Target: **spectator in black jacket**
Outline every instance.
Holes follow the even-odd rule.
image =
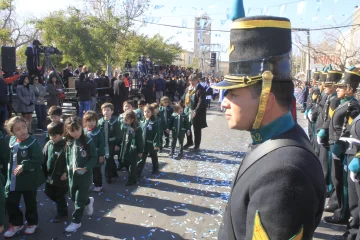
[[[95,84],[94,84],[87,79],[86,76],[85,72],[81,72],[83,73],[80,73],[79,77],[80,78],[75,81],[75,87],[79,101],[79,118],[83,118],[82,117],[84,113],[85,112],[89,111],[91,107],[91,97],[96,94],[96,89]]]
[[[70,63],[68,63],[66,69],[65,67],[62,71],[62,76],[63,82],[66,87],[67,89],[68,87],[68,83],[69,77],[73,77],[72,68],[72,64]]]
[[[7,119],[8,114],[7,109],[8,100],[7,99],[7,85],[5,81],[3,79],[2,71],[0,71],[0,131],[3,131],[4,133],[4,124]]]
[[[168,96],[173,103],[174,100],[175,93],[176,91],[176,81],[174,76],[171,76],[166,82],[166,88],[168,92],[167,96]]]
[[[104,88],[105,86],[105,81],[106,81],[104,77],[104,76],[101,75],[101,70],[99,70],[96,72],[96,76],[94,80],[97,86],[97,88]],[[107,90],[102,89],[98,89],[97,91],[98,95],[99,98],[103,98],[104,97]]]
[[[124,80],[123,82],[123,77],[120,73],[120,75],[118,75],[118,79],[114,81],[113,86],[113,91],[114,95],[113,96],[114,114],[117,115],[123,113],[123,107],[122,109],[123,104],[127,99],[127,95],[128,89],[126,86]]]
[[[40,77],[40,73],[38,69],[38,68],[40,65],[39,46],[42,45],[39,40],[34,40],[33,43],[28,46],[25,52],[26,57],[27,56],[26,64],[28,71],[28,76],[35,75]]]

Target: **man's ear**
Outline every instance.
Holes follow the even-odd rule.
[[[270,91],[268,101],[267,103],[265,112],[267,112],[272,111],[272,110],[277,103],[277,101],[275,95],[271,92]]]

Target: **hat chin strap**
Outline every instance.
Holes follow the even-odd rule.
[[[262,90],[261,92],[259,105],[257,113],[252,129],[255,130],[260,128],[264,115],[269,97],[272,85],[272,81],[274,77],[274,76],[271,71],[265,71],[262,75],[262,80],[263,78],[262,85]]]

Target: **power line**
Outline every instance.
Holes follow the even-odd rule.
[[[315,28],[311,28],[307,29],[303,28],[292,28],[292,31],[302,31],[306,30],[313,31],[326,30],[343,28],[356,26],[360,26],[360,24],[352,24],[354,25],[349,25],[333,27]],[[169,27],[182,29],[197,30],[204,30],[199,28],[199,29],[188,27],[179,26],[166,24],[154,23],[137,20],[134,19],[133,21],[140,22],[142,23],[155,25]],[[218,30],[213,30],[209,29],[211,30],[205,30],[203,31],[218,32],[231,32],[228,30],[222,30],[216,29]]]

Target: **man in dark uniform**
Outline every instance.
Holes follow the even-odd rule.
[[[357,81],[350,81],[352,78],[343,78],[337,85],[337,96],[340,100],[340,104],[336,109],[332,115],[329,127],[329,141],[332,154],[332,181],[335,189],[337,200],[337,208],[332,216],[324,217],[324,222],[335,224],[347,224],[350,217],[350,214],[348,202],[349,201],[348,196],[346,176],[347,176],[346,162],[347,160],[345,156],[346,148],[346,142],[339,140],[345,132],[347,125],[352,123],[353,119],[358,115],[358,110],[350,110],[349,106],[356,105],[358,101],[355,98],[354,94],[359,84]]]
[[[292,103],[294,88],[291,73],[291,24],[288,19],[268,16],[241,18],[244,14],[242,3],[236,9],[243,14],[239,15],[235,14],[231,28],[229,66],[230,75],[225,76],[224,81],[213,86],[213,88],[228,90],[221,106],[227,110],[225,114],[230,128],[250,131],[253,142],[251,147],[252,151],[244,158],[234,180],[228,204],[224,213],[223,223],[219,231],[218,239],[227,240],[271,239],[275,240],[294,239],[312,239],[313,234],[321,219],[324,206],[326,191],[322,168],[303,129],[293,121],[289,108]]]
[[[337,207],[337,203],[335,191],[334,191],[331,178],[331,172],[332,160],[329,142],[329,126],[332,115],[336,108],[340,103],[340,101],[337,97],[335,84],[340,80],[342,76],[342,72],[332,70],[330,65],[331,70],[326,73],[328,74],[321,74],[320,81],[323,82],[324,88],[324,95],[318,105],[319,106],[317,110],[319,114],[317,118],[316,127],[316,140],[318,144],[319,152],[319,159],[322,164],[325,181],[327,186],[328,196],[331,196],[329,201],[327,205],[324,210],[329,212],[333,212]]]
[[[350,212],[352,219],[347,227],[347,231],[341,236],[334,236],[333,239],[338,240],[352,240],[359,239],[360,235],[360,219],[359,210],[360,188],[359,179],[360,181],[360,142],[359,144],[360,136],[360,115],[358,115],[348,126],[346,131],[340,139],[347,142],[347,149],[345,154],[347,160],[346,164],[348,167],[347,175],[348,190],[349,202],[348,200]],[[360,83],[360,73],[358,69],[353,69],[345,71],[344,78],[341,82],[346,83],[355,87],[356,83]],[[358,102],[352,102],[348,107],[348,112],[352,112],[354,116],[358,112],[360,107]]]

